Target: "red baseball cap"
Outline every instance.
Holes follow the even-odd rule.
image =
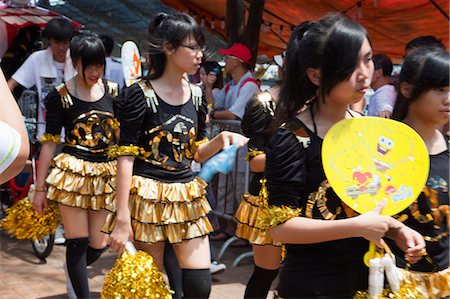
[[[246,63],[249,64],[252,56],[251,53],[250,49],[246,46],[242,44],[238,43],[234,43],[230,48],[226,49],[220,49],[219,52],[222,55],[228,55],[233,56]]]

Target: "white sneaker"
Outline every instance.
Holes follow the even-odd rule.
[[[226,269],[226,265],[222,263],[218,263],[217,261],[212,261],[210,265],[210,271],[211,275],[223,273]]]
[[[60,224],[59,223],[56,229],[55,234],[54,244],[59,245],[64,244],[66,240],[64,236],[64,230],[62,225]]]
[[[74,290],[73,286],[71,282],[66,263],[64,263],[64,268],[66,279],[66,291],[69,299],[77,299],[77,296]]]

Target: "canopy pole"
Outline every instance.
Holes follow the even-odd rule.
[[[429,0],[436,8],[436,9],[442,13],[447,20],[450,20],[449,16],[437,3],[433,0]]]

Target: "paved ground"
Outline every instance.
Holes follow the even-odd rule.
[[[4,232],[0,231],[0,298],[5,299],[33,298],[48,299],[58,299],[67,298],[65,291],[65,275],[62,267],[64,262],[65,246],[55,246],[51,254],[44,263],[34,256],[30,241],[19,241],[8,237]],[[213,285],[210,299],[233,299],[242,298],[245,289],[245,285],[252,271],[252,260],[248,258],[242,261],[238,267],[231,267],[232,260],[241,253],[248,251],[250,247],[231,248],[224,256],[223,261],[229,269],[221,274],[213,276]],[[107,253],[89,269],[89,281],[92,298],[99,298],[105,274],[109,271],[116,257],[113,253]],[[212,242],[217,255],[222,242]],[[273,298],[270,294],[267,298]]]

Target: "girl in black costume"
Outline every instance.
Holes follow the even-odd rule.
[[[372,50],[365,29],[345,16],[332,14],[304,27],[304,31],[289,43],[287,51],[286,69],[276,113],[278,124],[283,124],[274,134],[266,148],[266,164],[265,173],[269,195],[267,215],[260,222],[269,227],[274,240],[286,244],[287,256],[280,273],[279,295],[283,298],[351,298],[357,290],[367,289],[368,269],[363,263],[363,255],[368,250],[369,240],[381,245],[383,236],[395,239],[412,263],[420,258],[425,243],[419,234],[390,217],[379,215],[381,205],[374,211],[358,216],[349,208],[345,206],[329,186],[324,173],[321,158],[322,139],[330,128],[339,120],[359,116],[356,112],[349,110],[348,106],[362,98],[370,83],[373,71]]]
[[[410,126],[421,136],[427,147],[430,158],[430,169],[427,183],[417,200],[410,207],[400,214],[405,224],[421,233],[426,241],[426,249],[428,256],[410,267],[408,272],[401,271],[408,278],[413,279],[417,288],[428,298],[442,298],[450,296],[449,243],[449,234],[450,216],[448,187],[449,179],[449,157],[448,136],[444,136],[437,128],[448,123],[450,110],[450,89],[449,85],[450,59],[448,52],[440,48],[431,48],[424,47],[415,50],[406,57],[399,78],[399,90],[396,105],[394,109],[393,118],[402,121]],[[396,256],[397,265],[405,269],[406,263],[400,249],[393,245],[392,249]]]
[[[47,198],[58,203],[60,212],[64,226],[67,243],[66,258],[67,271],[70,278],[67,285],[69,297],[89,298],[89,291],[86,267],[98,259],[106,247],[108,236],[100,231],[108,213],[103,209],[113,209],[113,189],[110,184],[116,173],[116,162],[108,159],[107,154],[108,148],[112,143],[115,130],[118,126],[114,117],[114,97],[119,92],[117,83],[102,80],[105,64],[105,55],[102,41],[94,34],[79,34],[72,39],[70,47],[71,58],[78,73],[73,79],[56,87],[46,98],[46,131],[41,140],[42,145],[37,172],[36,188],[33,203],[37,211],[41,213],[47,206]],[[65,140],[62,152],[53,159],[57,145],[60,141],[61,128],[65,128]]]
[[[117,213],[109,215],[104,230],[110,232],[111,246],[112,250],[122,250],[127,240],[132,237],[137,248],[147,251],[154,257],[159,267],[162,268],[164,241],[172,243],[182,271],[183,294],[185,298],[208,298],[211,289],[210,252],[207,235],[212,231],[212,227],[206,215],[211,209],[205,196],[206,183],[194,175],[190,167],[192,159],[200,162],[208,159],[223,148],[227,148],[232,143],[244,144],[247,139],[239,134],[223,132],[209,142],[206,137],[205,121],[207,110],[207,103],[200,87],[186,81],[186,74],[194,74],[200,67],[205,47],[205,41],[201,28],[190,16],[180,13],[169,15],[160,12],[150,23],[149,30],[150,69],[147,77],[125,89],[119,102],[119,119],[121,126],[119,147],[110,153],[118,156],[117,191]]]

